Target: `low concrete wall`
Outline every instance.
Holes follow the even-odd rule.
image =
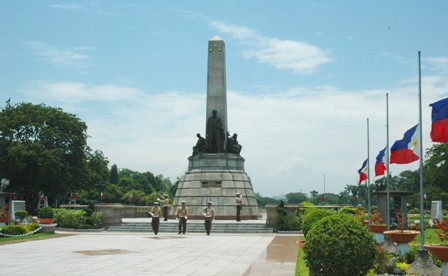
[[[267,214],[266,221],[266,226],[271,227],[273,227],[275,224],[275,220],[277,215],[276,211],[277,205],[266,205],[266,210]],[[298,205],[286,205],[284,206],[286,210],[288,215],[294,215],[299,207]]]
[[[120,225],[122,222],[122,218],[148,217],[148,213],[153,206],[140,206],[128,205],[116,204],[98,203],[94,205],[94,210],[102,213],[103,225],[106,227],[114,225]]]

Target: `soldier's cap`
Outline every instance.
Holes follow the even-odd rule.
[[[185,204],[187,202],[184,200],[180,202],[183,204]]]
[[[159,202],[154,202],[154,205],[159,205]]]
[[[242,195],[240,193],[236,193],[236,195]]]
[[[207,202],[209,203],[207,204],[212,205],[212,202],[210,201]]]

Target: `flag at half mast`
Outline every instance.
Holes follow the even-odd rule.
[[[419,137],[419,123],[413,127],[405,132],[403,139],[395,141],[391,148],[390,161],[391,164],[395,163],[396,164],[407,164],[419,160],[420,156]]]
[[[439,142],[444,143],[448,142],[448,98],[445,98],[429,105],[432,107],[432,122],[431,131],[430,135],[433,142]]]
[[[379,176],[384,175],[387,168],[386,168],[384,160],[386,147],[384,149],[380,151],[376,158],[375,169],[375,176]]]
[[[359,176],[359,180],[358,184],[362,184],[360,183],[368,178],[367,176],[367,172],[368,170],[367,165],[368,159],[366,159],[363,163],[361,168],[358,170]]]

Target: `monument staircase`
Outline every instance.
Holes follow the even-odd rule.
[[[235,233],[243,234],[254,233],[273,233],[273,228],[267,227],[266,228],[265,221],[244,221],[240,222],[232,221],[219,221],[215,220],[212,225],[212,233],[226,233],[230,234]],[[114,232],[144,232],[153,233],[150,220],[146,221],[124,221],[120,226],[110,226],[107,231]],[[169,233],[178,234],[178,221],[174,220],[170,220],[168,221],[161,221],[159,229],[159,233]],[[200,220],[187,221],[187,233],[205,233],[204,221]]]

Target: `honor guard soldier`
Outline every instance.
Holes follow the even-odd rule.
[[[167,221],[168,219],[168,209],[169,199],[168,195],[162,195],[162,199],[158,199],[162,204],[162,209],[163,213],[164,221]]]
[[[152,218],[151,224],[154,234],[156,235],[158,234],[160,221],[161,211],[162,211],[160,207],[159,206],[159,202],[154,202],[154,206],[152,208],[151,212],[149,213]]]
[[[242,195],[240,193],[236,193],[235,204],[236,202],[236,221],[239,222],[241,221],[240,216],[242,208]]]
[[[181,234],[181,231],[184,235],[186,231],[186,225],[189,212],[189,210],[187,206],[185,201],[182,201],[181,204],[180,208],[179,206],[176,212],[176,216],[177,216],[179,220],[179,225],[178,223],[179,230],[178,234]]]
[[[208,201],[208,206],[203,209],[203,214],[205,218],[205,222],[204,223],[207,235],[210,235],[212,222],[215,216],[214,209],[212,206],[212,202]]]

